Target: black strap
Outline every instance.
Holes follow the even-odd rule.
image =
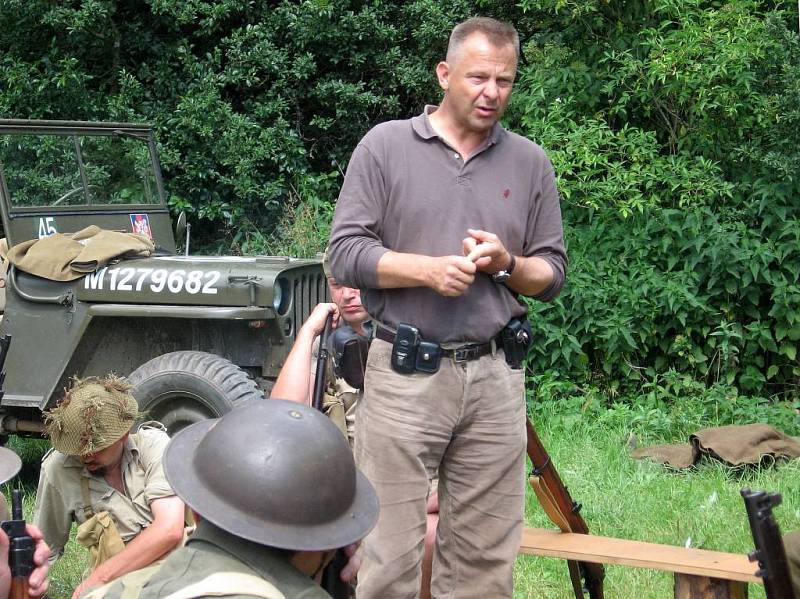
[[[492,341],[483,343],[470,343],[456,348],[446,349],[441,349],[441,356],[454,359],[458,362],[470,361],[492,353],[494,345]],[[395,333],[383,326],[376,326],[375,337],[382,340],[393,344],[395,340]]]

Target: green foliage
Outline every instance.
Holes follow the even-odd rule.
[[[207,243],[243,244],[236,237],[242,225],[266,237],[272,236],[285,206],[314,201],[319,179],[344,169],[353,147],[368,128],[387,118],[409,116],[436,97],[431,66],[441,56],[451,24],[475,11],[474,3],[461,0],[447,6],[428,0],[407,3],[310,0],[299,2],[254,3],[243,0],[194,1],[168,0],[123,3],[107,0],[73,3],[7,1],[0,4],[0,90],[0,115],[4,117],[126,120],[154,122],[159,132],[164,173],[172,191],[190,211],[191,219],[212,224],[197,228]],[[330,203],[340,180],[325,188]]]
[[[568,370],[581,381],[600,376],[621,385],[636,386],[673,368],[702,382],[734,384],[745,391],[768,392],[793,391],[800,375],[797,348],[800,337],[800,226],[795,218],[783,222],[770,238],[738,221],[724,221],[708,207],[692,209],[660,209],[626,219],[607,214],[604,220],[597,216],[580,225],[569,228],[571,271],[568,288],[552,305],[530,302],[531,319],[539,338],[532,348],[531,363],[536,372],[555,367]]]
[[[553,161],[563,199],[570,266],[567,289],[552,307],[530,302],[531,313],[539,338],[532,351],[531,366],[536,373],[556,367],[581,384],[600,384],[613,392],[644,391],[648,385],[675,370],[711,388],[720,382],[756,394],[795,393],[799,378],[797,293],[800,274],[797,219],[800,196],[800,151],[795,137],[800,120],[800,42],[786,24],[796,24],[796,7],[737,0],[724,4],[704,1],[610,2],[574,3],[562,0],[522,1],[527,20],[540,23],[524,48],[530,67],[522,70],[509,117],[513,126],[543,144]]]
[[[507,126],[541,143],[553,160],[561,192],[571,264],[566,290],[552,306],[530,303],[538,338],[530,362],[537,374],[556,369],[579,385],[627,394],[676,371],[705,386],[734,385],[741,394],[794,394],[799,378],[800,309],[798,203],[800,196],[800,55],[796,3],[749,0],[519,0],[518,4],[493,0],[333,1],[155,0],[150,2],[7,0],[0,5],[0,117],[133,120],[155,122],[173,211],[185,210],[192,221],[194,246],[217,252],[314,254],[325,247],[334,202],[351,150],[370,126],[388,119],[409,117],[440,97],[432,72],[454,23],[474,14],[487,14],[515,22],[524,46]]]

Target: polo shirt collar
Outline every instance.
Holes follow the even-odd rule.
[[[429,122],[429,115],[437,110],[439,106],[433,105],[426,105],[422,113],[412,118],[411,121],[412,128],[418,136],[426,140],[439,137]],[[496,122],[491,129],[489,137],[482,147],[497,144],[505,133],[504,129],[500,123]]]

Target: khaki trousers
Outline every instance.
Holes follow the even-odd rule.
[[[366,538],[357,591],[359,599],[415,598],[419,593],[429,480],[438,472],[440,513],[433,564],[432,596],[439,599],[511,597],[513,592],[512,569],[521,539],[525,489],[525,404],[523,371],[509,369],[501,352],[462,364],[443,358],[438,373],[401,375],[390,369],[391,344],[375,338],[371,344],[365,380],[365,393],[357,408],[355,453],[358,466],[377,489],[381,510],[377,526]]]

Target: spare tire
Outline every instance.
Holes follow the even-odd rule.
[[[224,358],[210,353],[195,351],[176,351],[156,357],[142,365],[130,374],[129,378],[134,387],[132,391],[143,413],[142,420],[156,420],[163,423],[170,435],[189,425],[202,420],[219,417],[246,401],[264,398],[263,393],[245,371]]]

